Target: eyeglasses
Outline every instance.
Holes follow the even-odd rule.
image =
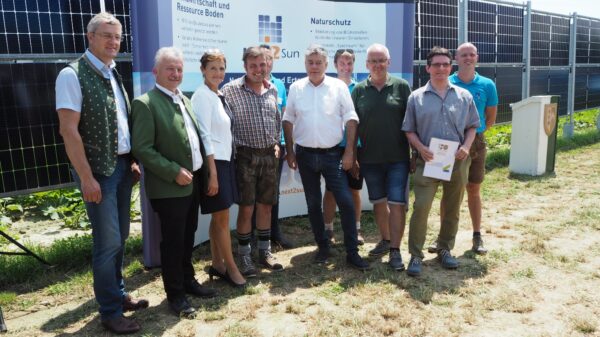
[[[99,36],[103,39],[108,41],[111,40],[117,40],[121,43],[124,39],[123,35],[119,34],[113,34],[104,32],[100,33],[96,32],[93,32],[94,34]]]
[[[430,67],[439,68],[446,68],[451,66],[451,63],[432,63],[431,65],[430,63]]]
[[[335,54],[338,55],[339,55],[346,53],[350,53],[348,54],[354,55],[354,53],[353,49],[338,49]]]
[[[388,59],[386,58],[382,59],[369,59],[366,61],[370,64],[374,64],[372,65],[379,64],[384,64],[388,62]]]

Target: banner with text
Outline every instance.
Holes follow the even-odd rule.
[[[275,52],[274,76],[279,78],[288,86],[297,79],[306,76],[304,65],[304,52],[310,44],[319,44],[327,50],[330,56],[327,72],[334,75],[333,54],[339,49],[352,49],[356,55],[355,76],[358,81],[367,77],[366,50],[372,43],[383,43],[389,48],[391,56],[390,74],[403,78],[412,84],[412,71],[414,34],[414,2],[409,0],[371,1],[280,0],[131,0],[131,9],[133,52],[133,79],[135,97],[149,90],[154,86],[153,66],[155,53],[160,47],[175,46],[184,51],[184,79],[180,89],[187,93],[193,92],[203,80],[200,70],[199,59],[207,49],[216,48],[221,49],[227,57],[227,82],[244,74],[242,58],[244,48],[267,43]],[[306,205],[302,185],[297,171],[291,171],[284,163],[281,180],[280,217],[306,214]],[[157,245],[160,241],[160,232],[155,225],[158,221],[146,199],[142,198],[144,238],[144,264],[149,267],[161,264]],[[209,216],[200,216],[196,239],[198,243],[208,239]],[[365,187],[362,192],[364,209],[371,209]],[[235,226],[237,207],[232,207],[230,216],[231,226]]]

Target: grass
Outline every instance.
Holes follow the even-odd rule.
[[[49,268],[28,256],[16,256],[0,255],[0,286],[5,286],[27,282],[34,282],[40,279],[39,275],[61,275],[71,270],[79,271],[83,270],[90,264],[92,248],[92,239],[91,235],[85,235],[81,236],[75,236],[55,241],[52,245],[48,247],[27,243],[25,244],[34,252],[50,263],[53,267]],[[138,236],[128,238],[126,252],[129,256],[139,254],[142,250],[142,238]],[[133,266],[127,267],[126,272],[131,272],[130,276],[140,271],[142,265],[138,262]]]
[[[562,129],[564,124],[568,122],[568,116],[563,116],[559,118],[559,128],[557,131],[557,151],[565,151],[600,142],[600,134],[596,127],[596,119],[600,111],[600,109],[597,108],[575,113],[574,117],[575,133],[572,138],[568,138],[562,137]],[[490,130],[486,131],[486,140],[488,144],[488,154],[486,158],[486,169],[491,170],[497,168],[509,166],[510,147],[512,128],[510,124],[494,125]]]
[[[461,264],[457,271],[443,270],[432,254],[426,254],[422,278],[412,278],[389,269],[386,258],[369,258],[374,269],[366,274],[344,267],[344,246],[340,243],[331,249],[336,253],[329,265],[321,267],[311,263],[314,246],[310,227],[306,216],[283,219],[283,230],[301,246],[293,250],[277,252],[278,259],[287,266],[282,273],[260,272],[246,290],[234,290],[221,281],[210,282],[202,271],[211,262],[207,244],[194,251],[196,275],[199,281],[219,290],[220,296],[212,299],[190,299],[199,312],[197,320],[180,321],[170,313],[166,303],[159,270],[145,270],[141,261],[141,237],[133,237],[129,240],[124,271],[128,288],[138,295],[149,299],[152,307],[132,315],[144,326],[138,336],[403,336],[472,336],[488,334],[524,336],[545,336],[558,335],[581,336],[598,334],[599,327],[596,318],[600,316],[600,273],[597,269],[600,263],[600,175],[600,144],[562,149],[557,155],[557,174],[540,177],[511,176],[506,167],[499,167],[488,174],[483,187],[485,240],[490,252],[482,257],[469,252],[471,229],[466,206],[461,210],[461,223],[454,253]],[[47,270],[28,257],[0,257],[0,303],[15,336],[50,335],[100,335],[104,333],[98,322],[93,294],[90,267],[91,237],[82,236],[58,241],[48,248],[32,247],[57,266]],[[360,252],[364,256],[376,243],[380,236],[369,211],[362,216],[362,230],[367,242]],[[438,199],[431,214],[428,244],[439,228]],[[409,260],[406,235],[401,247],[405,263]],[[40,323],[32,319],[45,313],[48,317]],[[60,310],[68,304],[75,308]],[[337,238],[342,236],[336,224]]]

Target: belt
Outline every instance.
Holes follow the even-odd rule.
[[[257,154],[264,154],[262,155],[270,154],[274,154],[274,149],[275,143],[273,146],[265,148],[255,148],[244,146],[238,146],[236,149],[237,152],[241,152]]]
[[[297,143],[297,148],[310,153],[319,153],[321,154],[335,152],[340,152],[342,148],[336,145],[336,146],[329,148],[317,148],[305,147],[298,144]]]

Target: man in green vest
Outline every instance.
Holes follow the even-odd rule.
[[[93,243],[92,263],[95,295],[100,308],[101,322],[106,329],[118,334],[133,333],[140,329],[139,323],[123,316],[124,312],[148,307],[148,300],[134,300],[125,290],[122,274],[122,266],[125,242],[129,234],[130,218],[130,201],[132,186],[139,178],[140,171],[130,154],[130,137],[128,120],[129,110],[129,101],[120,76],[116,70],[114,60],[118,53],[122,39],[122,25],[111,13],[99,13],[92,18],[87,27],[88,48],[84,55],[63,69],[56,80],[56,107],[60,123],[60,133],[63,138],[66,152],[72,165],[72,174],[81,191],[92,227]]]

